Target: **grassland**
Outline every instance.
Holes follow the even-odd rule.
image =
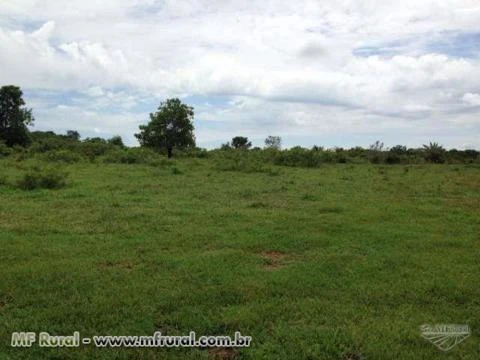
[[[185,159],[158,166],[78,163],[64,166],[70,177],[66,189],[23,191],[9,185],[25,171],[29,162],[0,161],[0,172],[8,184],[0,185],[0,359],[213,359],[212,351],[197,349],[99,349],[87,345],[77,349],[13,348],[9,346],[12,331],[43,331],[64,336],[78,330],[83,336],[104,335],[149,335],[158,330],[171,335],[188,333],[233,335],[236,330],[253,337],[253,347],[226,353],[227,358],[254,359],[478,359],[480,355],[480,167],[471,165],[420,165],[416,166],[328,165],[315,169],[277,167],[270,171],[220,171],[210,159]],[[420,337],[419,326],[425,323],[448,323],[469,324],[473,336],[445,354]]]

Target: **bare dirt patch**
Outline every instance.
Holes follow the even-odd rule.
[[[263,264],[264,269],[269,270],[274,270],[279,269],[285,266],[284,261],[287,257],[287,255],[283,253],[276,251],[265,251],[259,254],[264,261],[264,266]]]
[[[118,268],[123,269],[129,271],[133,270],[135,268],[135,264],[131,262],[125,260],[123,261],[109,261],[103,262],[98,264],[99,268],[104,269]]]

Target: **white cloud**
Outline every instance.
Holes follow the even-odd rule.
[[[67,5],[57,0],[18,0],[0,4],[0,83],[16,83],[27,89],[42,89],[59,93],[67,90],[87,95],[90,99],[72,100],[81,112],[94,112],[99,129],[114,132],[119,129],[111,125],[112,116],[121,116],[122,133],[133,128],[123,120],[146,98],[173,96],[223,96],[237,100],[220,108],[213,106],[207,111],[198,105],[198,118],[213,123],[228,123],[231,129],[256,134],[266,130],[308,136],[319,132],[360,134],[377,133],[387,135],[399,127],[405,130],[405,141],[421,125],[426,137],[430,125],[433,134],[447,139],[451,120],[464,127],[455,131],[463,137],[479,123],[478,109],[465,113],[466,105],[478,105],[480,89],[480,58],[437,52],[428,43],[451,34],[480,34],[480,7],[476,0],[407,0],[400,2],[347,0],[303,1],[292,3],[276,0],[266,2],[229,0],[161,0],[73,0]],[[221,128],[213,126],[196,137],[201,141],[215,141],[226,135]],[[52,125],[54,106],[43,108],[36,120]],[[77,120],[93,130],[86,114],[86,118]],[[446,124],[445,133],[439,133],[437,124]]]
[[[463,100],[464,102],[470,105],[476,106],[480,106],[480,94],[472,93],[466,93],[465,95],[464,93]]]
[[[89,88],[84,92],[88,95],[92,97],[99,97],[105,95],[104,91],[103,90],[100,86],[93,86]]]

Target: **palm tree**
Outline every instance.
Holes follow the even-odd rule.
[[[445,149],[442,146],[435,142],[430,142],[429,145],[423,145],[423,148],[425,160],[434,163],[442,163],[445,161],[444,157],[445,153]]]

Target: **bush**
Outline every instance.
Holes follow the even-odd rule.
[[[97,157],[108,153],[106,152],[116,147],[114,145],[108,144],[106,140],[99,138],[93,138],[91,139],[87,139],[81,143],[80,150],[81,154],[86,157],[92,161]]]
[[[122,136],[117,135],[115,136],[114,136],[107,141],[110,144],[118,147],[123,149],[125,146],[121,137]]]
[[[17,183],[17,187],[24,190],[31,190],[39,188],[52,189],[58,189],[66,186],[66,182],[67,174],[59,170],[51,168],[49,169],[40,169],[36,167],[31,169],[20,178]]]
[[[44,154],[43,158],[48,161],[55,162],[64,162],[70,164],[78,162],[82,160],[82,158],[79,154],[69,150],[52,150],[54,151],[49,151]]]
[[[145,160],[141,158],[138,155],[133,152],[124,150],[114,150],[107,152],[103,160],[107,163],[131,164],[141,163]]]
[[[56,189],[65,187],[67,184],[66,180],[67,178],[67,174],[58,170],[50,169],[45,172],[40,178],[40,187],[50,189]]]
[[[67,150],[76,151],[80,143],[76,137],[77,136],[70,131],[70,135],[58,135],[52,132],[44,132],[38,131],[31,133],[32,144],[30,145],[29,150],[32,153],[43,153],[54,150]]]
[[[175,154],[176,157],[182,157],[201,158],[207,158],[208,156],[208,151],[205,149],[196,147],[192,147],[190,148],[186,148],[181,150],[177,150]]]
[[[171,173],[174,175],[179,175],[184,173],[176,167],[174,167],[171,169]]]
[[[385,161],[388,164],[399,164],[401,161],[401,156],[393,152],[389,152],[386,154]]]
[[[150,149],[146,148],[133,148],[121,150],[117,148],[108,151],[103,159],[104,162],[109,163],[132,164],[147,164],[156,166],[159,165],[164,165],[167,160],[163,157],[157,153]]]
[[[266,165],[262,159],[255,157],[250,154],[246,152],[230,151],[222,156],[217,157],[215,164],[215,169],[222,171],[235,171],[249,173],[269,173],[273,175],[274,171],[270,166]]]
[[[298,146],[292,148],[289,150],[279,151],[276,155],[273,160],[274,164],[279,165],[305,167],[318,167],[322,162],[322,158],[324,158],[325,154],[319,147],[319,149],[315,148],[311,150],[307,149]],[[335,157],[335,153],[330,153],[326,156],[331,157],[332,161]]]
[[[2,142],[0,142],[0,158],[3,157],[5,157],[11,154],[12,152],[11,148],[10,148],[5,144]]]
[[[370,162],[374,164],[378,164],[384,162],[385,160],[384,143],[377,140],[374,144],[370,145],[367,155],[368,158]]]

